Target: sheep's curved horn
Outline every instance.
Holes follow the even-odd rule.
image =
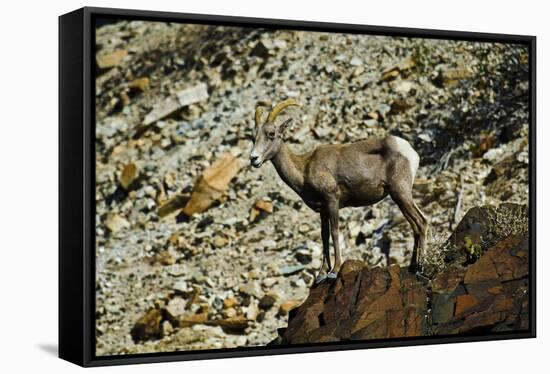
[[[261,123],[261,119],[264,109],[262,106],[257,106],[255,113],[255,122],[256,126],[259,126]]]
[[[282,111],[286,108],[290,106],[301,106],[293,99],[287,99],[277,104],[271,111],[268,117],[266,122],[273,122]]]

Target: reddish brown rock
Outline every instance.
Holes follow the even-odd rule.
[[[425,316],[427,309],[425,287],[404,269],[397,267],[367,269],[363,263],[360,267],[358,262],[346,262],[338,279],[333,282],[325,282],[312,289],[309,296],[303,304],[292,312],[289,318],[289,325],[283,336],[283,342],[287,344],[315,342],[325,342],[347,340],[356,340],[405,336],[419,336],[425,333]]]
[[[97,66],[101,69],[108,69],[119,65],[124,59],[128,54],[128,51],[124,50],[116,50],[109,53],[102,53],[96,55],[96,60]]]
[[[465,294],[457,297],[456,302],[454,315],[458,316],[462,314],[478,304],[478,300],[473,296],[469,294]]]
[[[284,302],[279,306],[278,316],[286,316],[295,308],[300,305],[301,301],[299,300],[289,300]]]
[[[433,325],[431,330],[436,334],[452,334],[467,333],[473,331],[509,331],[523,329],[528,327],[528,300],[529,292],[528,273],[529,267],[528,256],[523,255],[529,251],[528,235],[514,235],[500,241],[486,251],[478,262],[468,266],[463,279],[454,287],[440,287],[444,282],[439,278],[447,278],[457,271],[453,269],[445,271],[432,282]]]
[[[308,297],[301,305],[290,312],[288,327],[280,332],[280,337],[272,344],[294,344],[436,335],[469,334],[524,330],[529,328],[529,238],[527,233],[510,235],[493,241],[476,262],[463,262],[464,258],[456,257],[430,280],[417,277],[395,265],[385,268],[367,268],[361,261],[348,261],[344,263],[336,280],[324,282],[312,288]],[[487,235],[500,232],[493,227],[501,218],[494,211],[474,208],[465,216],[450,240],[474,234]],[[510,212],[526,213],[526,209],[509,206]]]
[[[136,322],[130,333],[134,341],[135,342],[158,339],[159,339],[163,336],[162,321],[163,319],[161,311],[157,309],[151,309]]]
[[[208,209],[217,200],[224,194],[232,178],[234,178],[238,172],[244,165],[243,161],[237,158],[230,153],[226,153],[205,170],[194,186],[193,193],[183,209],[183,213],[189,217],[196,213],[202,212]]]

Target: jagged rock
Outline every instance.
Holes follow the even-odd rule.
[[[526,206],[522,205],[507,203],[503,203],[498,208],[492,207],[477,207],[470,209],[462,219],[450,237],[448,242],[451,246],[451,250],[446,252],[445,259],[449,266],[453,263],[460,264],[467,261],[466,256],[462,248],[467,236],[473,243],[494,243],[498,240],[502,240],[511,235],[516,235],[526,233],[528,226],[528,210]]]
[[[262,309],[266,310],[270,309],[274,305],[278,298],[276,294],[272,292],[265,295],[260,299],[259,303],[259,307]]]
[[[160,310],[156,309],[151,309],[135,323],[130,333],[135,343],[136,342],[157,339],[161,338],[163,336],[162,319],[162,314]]]
[[[139,169],[136,165],[135,163],[130,163],[126,165],[125,165],[123,169],[119,180],[120,184],[124,189],[128,190],[137,179],[139,176]]]
[[[327,281],[313,287],[304,303],[290,314],[288,328],[281,333],[280,344],[294,344],[401,337],[476,333],[481,331],[492,332],[526,330],[529,326],[528,304],[529,300],[529,238],[527,230],[497,239],[475,263],[451,262],[431,279],[419,278],[396,265],[385,268],[368,268],[360,261],[345,261],[337,278],[334,282]],[[508,214],[515,214],[520,222],[526,207],[515,205],[505,205],[499,209],[475,208],[468,213],[451,237],[450,242],[465,235],[486,234],[496,231],[494,225]]]
[[[294,275],[299,273],[305,269],[304,265],[293,265],[289,266],[285,266],[280,269],[280,274],[284,276],[289,276]]]
[[[288,327],[283,336],[283,341],[288,344],[381,338],[385,338],[423,335],[426,331],[425,315],[427,312],[426,287],[406,270],[395,265],[388,268],[377,268],[352,271],[347,271],[334,282],[325,282],[311,289],[310,294],[306,301],[290,315]],[[344,268],[351,266],[345,262]]]
[[[250,55],[264,58],[268,57],[269,53],[269,49],[268,49],[263,41],[258,41],[255,46],[254,46],[250,52]]]
[[[182,212],[189,217],[196,213],[202,212],[206,210],[217,200],[224,194],[231,180],[245,164],[231,153],[226,153],[210,166],[204,172],[195,185],[191,197],[183,209]]]
[[[128,221],[123,217],[117,214],[111,214],[109,215],[108,215],[105,221],[106,226],[111,232],[115,233],[124,229],[126,229],[130,227],[130,225]]]
[[[187,302],[186,300],[180,297],[177,297],[169,301],[165,309],[168,314],[169,318],[176,320],[188,313]]]
[[[239,291],[240,293],[254,297],[258,299],[261,298],[262,292],[260,285],[256,282],[250,282],[240,286]]]
[[[456,334],[480,331],[492,332],[526,330],[529,325],[528,305],[529,299],[529,285],[527,277],[529,269],[528,255],[529,251],[529,241],[527,235],[512,235],[506,239],[502,240],[486,251],[479,261],[469,266],[464,270],[453,270],[442,273],[433,280],[432,290],[433,320],[432,330],[435,335]]]
[[[253,222],[269,214],[273,213],[273,206],[271,202],[263,200],[257,200],[252,208],[250,212],[249,219],[250,222]]]
[[[238,304],[237,300],[233,297],[228,297],[230,298],[226,298],[223,302],[223,308],[226,309],[232,308]]]
[[[221,320],[217,320],[207,321],[206,323],[210,325],[220,326],[226,333],[235,334],[244,334],[245,330],[252,322],[246,318],[242,316],[237,316],[235,317],[229,318]]]
[[[400,74],[404,73],[413,68],[417,63],[411,58],[406,58],[401,61],[397,64],[386,69],[382,73],[379,79],[380,82],[390,81],[395,79],[400,76]]]
[[[143,121],[143,126],[148,126],[159,120],[164,118],[183,107],[208,99],[207,85],[204,83],[200,83],[196,85],[180,91],[173,96],[171,96],[156,104],[153,108],[151,112],[147,114]]]
[[[96,60],[97,66],[101,69],[108,69],[116,66],[120,64],[128,54],[128,50],[116,50],[109,53],[100,53],[96,56]]]
[[[472,77],[473,74],[470,69],[464,66],[461,66],[453,68],[448,68],[441,71],[440,74],[436,80],[436,83],[443,86],[451,86],[456,85],[460,81]]]
[[[149,84],[150,84],[149,78],[145,77],[141,77],[143,78],[138,78],[128,83],[128,88],[132,94],[132,92],[144,92],[149,88]]]
[[[195,314],[189,315],[187,315],[183,317],[178,320],[178,323],[180,327],[188,327],[192,326],[196,324],[202,324],[207,322],[208,320],[208,312],[206,311],[202,311],[200,312]]]
[[[282,316],[282,317],[286,316],[295,308],[300,305],[301,301],[299,300],[289,300],[282,303],[281,304],[278,311],[278,316]]]
[[[165,217],[178,210],[183,208],[189,199],[189,196],[178,194],[173,197],[160,206],[158,210],[158,213],[161,218]]]

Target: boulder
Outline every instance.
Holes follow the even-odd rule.
[[[474,208],[468,212],[447,243],[450,245],[466,235],[484,235],[491,238],[479,259],[473,262],[464,261],[464,257],[455,257],[430,279],[412,274],[396,265],[370,268],[360,261],[352,260],[344,263],[336,280],[324,282],[312,287],[306,300],[298,307],[290,311],[288,327],[279,331],[279,337],[272,344],[302,344],[343,341],[459,334],[465,335],[525,330],[529,328],[529,236],[527,230],[497,229],[497,225],[505,225],[501,219],[509,214],[516,216],[506,224],[516,227],[528,215],[525,207],[508,204],[498,209]],[[503,233],[510,234],[502,238]]]

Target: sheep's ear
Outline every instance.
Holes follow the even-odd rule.
[[[282,134],[284,134],[287,128],[289,128],[293,120],[292,118],[289,118],[283,122],[279,127],[279,132]]]

